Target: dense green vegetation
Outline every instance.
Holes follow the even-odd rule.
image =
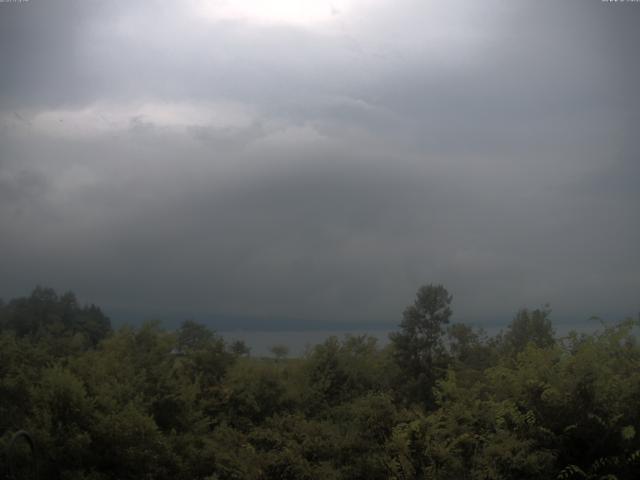
[[[98,307],[81,307],[72,293],[59,296],[50,289],[37,288],[29,297],[0,304],[0,450],[4,452],[12,433],[23,428],[32,433],[38,445],[41,478],[86,479],[568,479],[640,479],[640,349],[634,334],[640,322],[630,319],[588,335],[572,333],[562,339],[555,336],[548,310],[520,311],[503,333],[491,338],[468,325],[450,324],[451,296],[442,286],[422,286],[387,347],[380,348],[372,337],[329,338],[301,358],[287,358],[286,347],[276,346],[273,358],[253,358],[241,342],[230,344],[197,322],[187,321],[175,332],[164,331],[156,322],[114,331]]]

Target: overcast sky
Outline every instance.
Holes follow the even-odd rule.
[[[76,292],[82,301],[98,303],[109,312],[128,312],[254,318],[256,322],[288,319],[301,327],[329,322],[396,325],[421,283],[442,283],[453,293],[455,319],[476,322],[507,321],[519,307],[552,304],[555,321],[580,322],[595,314],[613,320],[640,312],[640,3],[606,3],[599,0],[535,1],[318,0],[32,1],[0,4],[0,298],[25,295],[37,284]]]

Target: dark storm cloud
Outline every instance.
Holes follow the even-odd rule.
[[[1,5],[0,62],[8,67],[0,77],[0,254],[2,295],[20,294],[38,282],[76,290],[80,296],[113,308],[207,313],[269,318],[394,323],[420,283],[443,282],[454,294],[459,319],[504,320],[520,306],[552,303],[560,319],[581,320],[593,314],[619,316],[638,311],[637,248],[640,235],[637,143],[639,69],[635,49],[640,6],[596,2],[458,3],[453,7],[433,2],[360,2],[326,26],[240,18],[205,19],[190,10],[196,3],[126,2],[33,2]]]

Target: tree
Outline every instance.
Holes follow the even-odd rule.
[[[487,338],[483,329],[476,329],[469,325],[462,323],[454,323],[447,328],[447,347],[450,360],[464,379],[469,380],[476,379],[481,372],[495,361],[497,353],[495,349]]]
[[[394,358],[410,382],[410,395],[415,400],[425,400],[430,403],[432,397],[431,390],[439,376],[437,370],[439,366],[437,360],[441,360],[443,351],[442,338],[444,331],[444,325],[448,324],[452,313],[450,306],[453,297],[444,286],[430,284],[421,287],[418,291],[414,303],[406,308],[403,314],[403,319],[400,325],[401,331],[392,333],[390,338],[394,348]]]
[[[178,348],[184,351],[199,350],[207,347],[215,335],[205,325],[193,320],[184,320],[177,332],[178,339],[177,337]]]
[[[289,349],[286,345],[278,344],[279,345],[275,345],[270,348],[270,352],[273,354],[277,361],[279,361],[285,359],[289,354]]]
[[[230,348],[231,352],[235,355],[239,357],[244,356],[249,356],[251,351],[250,347],[242,340],[236,340],[231,343]]]
[[[538,309],[531,311],[525,309],[521,309],[509,325],[504,336],[505,347],[512,352],[517,352],[521,351],[526,347],[528,343],[533,343],[536,347],[543,348],[550,347],[555,343],[554,330],[550,318],[549,318],[551,311],[547,305],[542,309]]]
[[[59,296],[53,289],[37,286],[29,297],[17,298],[12,300],[5,306],[0,308],[0,327],[13,331],[18,337],[29,338],[34,341],[44,340],[49,350],[57,356],[63,356],[75,350],[81,350],[87,348],[94,348],[111,333],[111,322],[96,305],[81,306],[72,292],[68,292]]]

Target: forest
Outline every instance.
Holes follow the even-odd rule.
[[[73,293],[60,294],[39,286],[29,296],[0,303],[0,478],[9,478],[12,464],[14,477],[80,480],[129,479],[216,480],[247,479],[515,479],[640,479],[640,347],[636,338],[640,319],[629,318],[588,333],[555,334],[549,307],[515,312],[512,321],[494,337],[464,323],[452,323],[452,296],[442,285],[430,284],[418,289],[414,302],[398,315],[399,325],[384,347],[368,336],[329,337],[300,357],[288,358],[286,349],[273,348],[273,357],[254,357],[243,342],[229,342],[198,322],[189,319],[173,332],[154,322],[114,329],[100,307],[81,304]],[[15,432],[27,430],[35,443],[33,460],[28,450],[10,444]]]

